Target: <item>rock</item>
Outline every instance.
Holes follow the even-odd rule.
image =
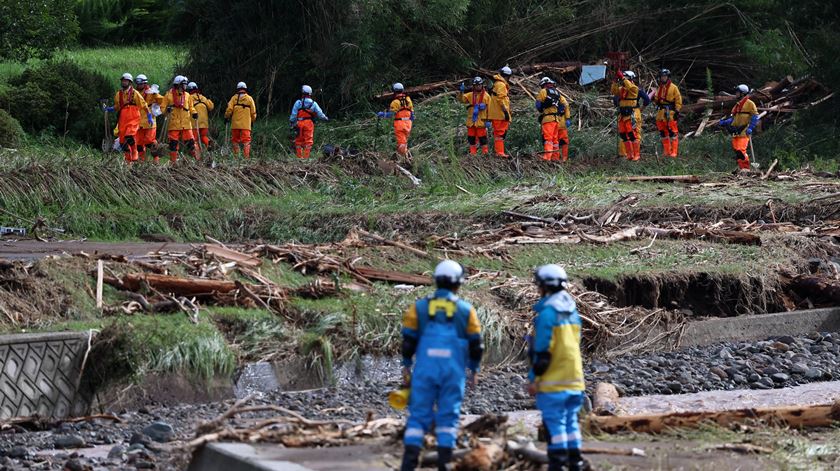
[[[756,373],[751,373],[748,377],[748,379],[751,383],[758,382],[761,378],[761,376]]]
[[[136,432],[132,434],[132,435],[129,441],[129,445],[140,444],[145,445],[151,442],[148,436],[147,436],[142,433]]]
[[[141,460],[139,460],[134,463],[135,468],[138,469],[155,469],[156,465],[153,463],[149,461]]]
[[[795,374],[802,374],[802,375],[806,374],[809,369],[809,368],[806,364],[802,363],[794,363],[791,368],[790,371]]]
[[[77,459],[69,459],[64,465],[63,471],[86,471],[91,468],[83,466]]]
[[[794,337],[787,335],[776,338],[777,342],[783,343],[789,345],[791,345],[795,343],[795,341]]]
[[[773,366],[768,366],[761,371],[765,375],[770,376],[781,373],[780,372],[780,370]]]
[[[670,382],[672,383],[668,383],[667,387],[674,393],[680,393],[682,390],[682,384],[681,384],[677,382]]]
[[[82,437],[75,435],[58,435],[54,437],[53,443],[55,448],[65,449],[70,448],[79,448],[85,446],[85,441]]]
[[[143,429],[143,433],[154,441],[161,443],[169,442],[175,440],[175,432],[172,426],[164,422],[154,422]]]
[[[784,352],[786,352],[790,350],[790,346],[786,343],[780,342],[777,341],[772,344],[772,348],[779,351]]]
[[[25,458],[29,453],[26,447],[20,446],[15,446],[6,452],[6,456],[11,458],[18,459]]]
[[[816,380],[820,379],[824,376],[824,372],[821,369],[817,368],[809,368],[805,374],[805,378],[809,380]]]
[[[789,380],[790,378],[787,374],[781,373],[775,373],[770,376],[772,380],[773,381],[779,383],[783,383]]]
[[[719,367],[715,366],[715,367],[710,368],[710,372],[717,376],[721,379],[727,379],[730,377],[729,376],[726,371],[725,371]]]
[[[735,383],[739,384],[743,384],[747,382],[747,378],[743,375],[739,374],[734,374],[732,378]]]
[[[772,379],[768,377],[762,377],[757,383],[765,385],[771,388],[775,385],[774,384],[773,379]]]
[[[126,453],[127,449],[124,445],[118,444],[111,448],[107,456],[109,460],[110,459],[121,460]]]

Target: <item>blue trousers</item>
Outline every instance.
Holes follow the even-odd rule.
[[[457,434],[461,404],[463,399],[465,386],[465,374],[443,374],[439,371],[419,371],[415,370],[412,385],[409,406],[409,414],[404,439],[404,444],[422,447],[425,434],[434,424],[438,447],[454,447]]]
[[[583,391],[563,391],[548,393],[538,393],[536,397],[537,408],[541,411],[544,425],[547,430],[549,439],[548,450],[580,449],[582,439],[578,419],[578,414],[583,402]]]

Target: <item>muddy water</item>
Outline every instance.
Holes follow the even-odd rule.
[[[829,404],[840,399],[840,381],[811,383],[789,388],[766,390],[749,390],[707,391],[690,394],[668,395],[656,395],[620,398],[620,408],[623,415],[638,415],[642,414],[699,411],[706,412],[750,408],[803,405]]]

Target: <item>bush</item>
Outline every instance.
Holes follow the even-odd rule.
[[[99,100],[106,97],[110,103],[115,89],[105,77],[98,73],[88,71],[69,61],[64,60],[56,62],[48,62],[41,65],[25,69],[23,73],[9,81],[12,87],[1,101],[2,107],[10,110],[11,115],[17,119],[25,131],[32,133],[39,133],[48,129],[58,134],[94,144],[99,144],[103,135],[102,113],[100,109]]]
[[[24,135],[24,132],[19,122],[4,110],[0,109],[0,147],[16,147],[20,142]]]

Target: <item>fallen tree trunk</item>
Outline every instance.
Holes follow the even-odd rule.
[[[367,280],[374,280],[415,285],[432,285],[432,279],[425,276],[407,273],[383,270],[373,268],[359,267],[352,267],[353,272]]]
[[[137,292],[143,288],[144,283],[157,290],[165,293],[185,296],[218,293],[228,293],[236,289],[236,283],[233,281],[187,278],[164,275],[152,274],[128,274],[122,277],[121,283],[122,287]]]
[[[619,394],[617,389],[613,384],[602,382],[597,384],[596,383],[593,399],[593,414],[600,416],[616,415],[618,411],[619,401]]]
[[[650,235],[655,235],[660,238],[681,239],[687,240],[692,239],[701,239],[714,242],[723,242],[744,245],[761,245],[761,238],[756,234],[740,231],[711,230],[702,228],[697,228],[684,230],[678,229],[669,229],[653,227],[646,227],[643,231]]]
[[[694,428],[703,423],[711,422],[723,426],[752,421],[759,421],[772,425],[781,425],[795,428],[818,427],[828,427],[840,419],[840,401],[829,405],[789,406],[731,410],[716,412],[686,412],[629,416],[598,416],[590,415],[586,420],[592,429],[607,433],[628,432],[651,433],[659,433],[671,428]]]
[[[614,181],[639,182],[654,182],[669,183],[673,182],[690,183],[700,183],[699,177],[692,175],[674,175],[672,176],[636,176],[614,177],[610,179]]]
[[[826,301],[835,304],[840,304],[840,281],[828,279],[819,276],[807,275],[803,275],[793,279],[788,286],[797,294],[803,298],[807,297],[816,302]]]

